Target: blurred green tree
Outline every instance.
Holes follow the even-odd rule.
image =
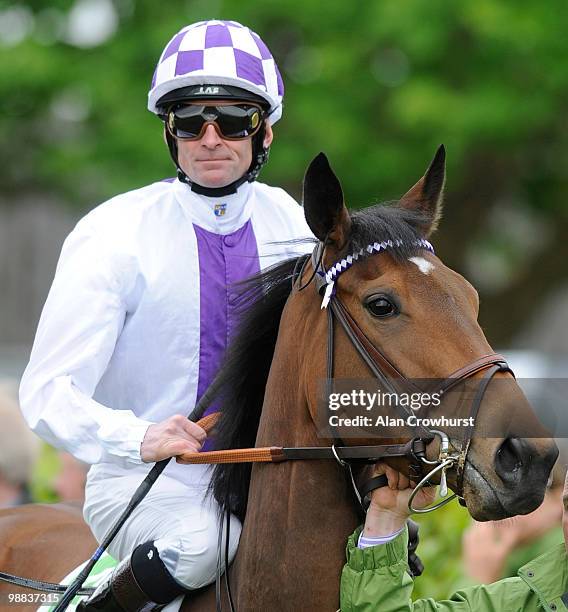
[[[0,11],[0,149],[4,161],[0,166],[0,180],[8,200],[16,192],[48,190],[64,196],[71,205],[83,210],[112,195],[172,175],[172,167],[162,140],[160,122],[145,109],[147,89],[157,59],[167,39],[186,23],[207,18],[234,19],[245,23],[263,35],[279,62],[286,86],[284,119],[276,127],[276,142],[262,180],[284,186],[297,197],[306,163],[320,150],[327,152],[343,182],[349,205],[356,207],[375,201],[396,198],[421,175],[439,142],[448,148],[448,176],[445,220],[436,243],[440,255],[459,271],[465,271],[483,291],[482,319],[493,341],[506,342],[526,317],[530,301],[566,278],[562,257],[568,225],[567,186],[564,170],[568,156],[568,124],[564,116],[568,92],[568,41],[564,29],[568,6],[560,0],[541,3],[534,0],[453,0],[356,2],[293,0],[284,3],[273,0],[175,0],[165,3],[137,0],[52,0],[47,8],[42,0],[3,2]],[[498,314],[503,298],[510,303],[526,300],[527,307]]]

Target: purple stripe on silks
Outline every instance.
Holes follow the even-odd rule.
[[[218,371],[229,341],[236,331],[241,304],[237,304],[236,291],[233,285],[259,272],[260,268],[256,241],[250,220],[241,228],[231,234],[217,235],[194,224],[197,240],[200,274],[200,345],[198,386],[196,401],[199,401]],[[205,415],[218,410],[220,405],[213,404],[206,410]],[[203,450],[211,450],[213,444],[209,440],[203,445]]]
[[[205,41],[205,48],[220,47],[232,47],[232,39],[229,31],[226,25],[217,24],[219,25],[211,25],[207,26]]]
[[[161,182],[173,183],[176,179],[176,177],[168,177],[170,178],[165,178],[160,181]]]
[[[261,60],[239,49],[233,49],[235,59],[237,76],[244,78],[255,84],[262,85],[266,88],[263,66]]]
[[[164,52],[164,53],[160,61],[163,61],[178,51],[181,43],[184,38],[186,34],[186,31],[182,31],[175,36],[168,45]]]
[[[202,70],[204,65],[203,52],[202,50],[191,50],[189,51],[182,51],[178,53],[175,70],[175,76],[179,76],[195,70]]]

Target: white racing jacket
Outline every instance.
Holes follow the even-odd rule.
[[[293,239],[313,237],[305,221],[302,208],[282,190],[256,182],[243,184],[234,195],[218,198],[196,195],[188,186],[178,181],[161,182],[115,197],[91,211],[78,224],[65,241],[52,286],[40,320],[29,364],[21,381],[20,400],[23,413],[30,427],[48,442],[93,465],[88,480],[124,474],[126,470],[139,470],[142,476],[151,467],[141,461],[140,446],[148,426],[175,414],[188,415],[212,380],[235,325],[235,294],[230,285],[283,259],[312,250],[312,243],[283,244]],[[186,466],[171,462],[166,472],[190,486],[203,486],[208,480],[207,466]]]

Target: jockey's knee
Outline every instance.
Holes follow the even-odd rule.
[[[196,589],[214,582],[217,569],[217,557],[219,526],[218,520],[212,520],[201,528],[161,538],[154,542],[164,564],[177,583],[188,589]],[[236,553],[242,527],[240,521],[232,515],[231,520],[229,539],[229,564],[233,559]],[[223,537],[223,544],[221,552],[221,567],[225,568],[225,541]]]

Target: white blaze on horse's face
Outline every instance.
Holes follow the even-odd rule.
[[[435,269],[435,267],[433,264],[422,257],[410,257],[408,260],[415,264],[424,275],[428,275],[431,271]]]

